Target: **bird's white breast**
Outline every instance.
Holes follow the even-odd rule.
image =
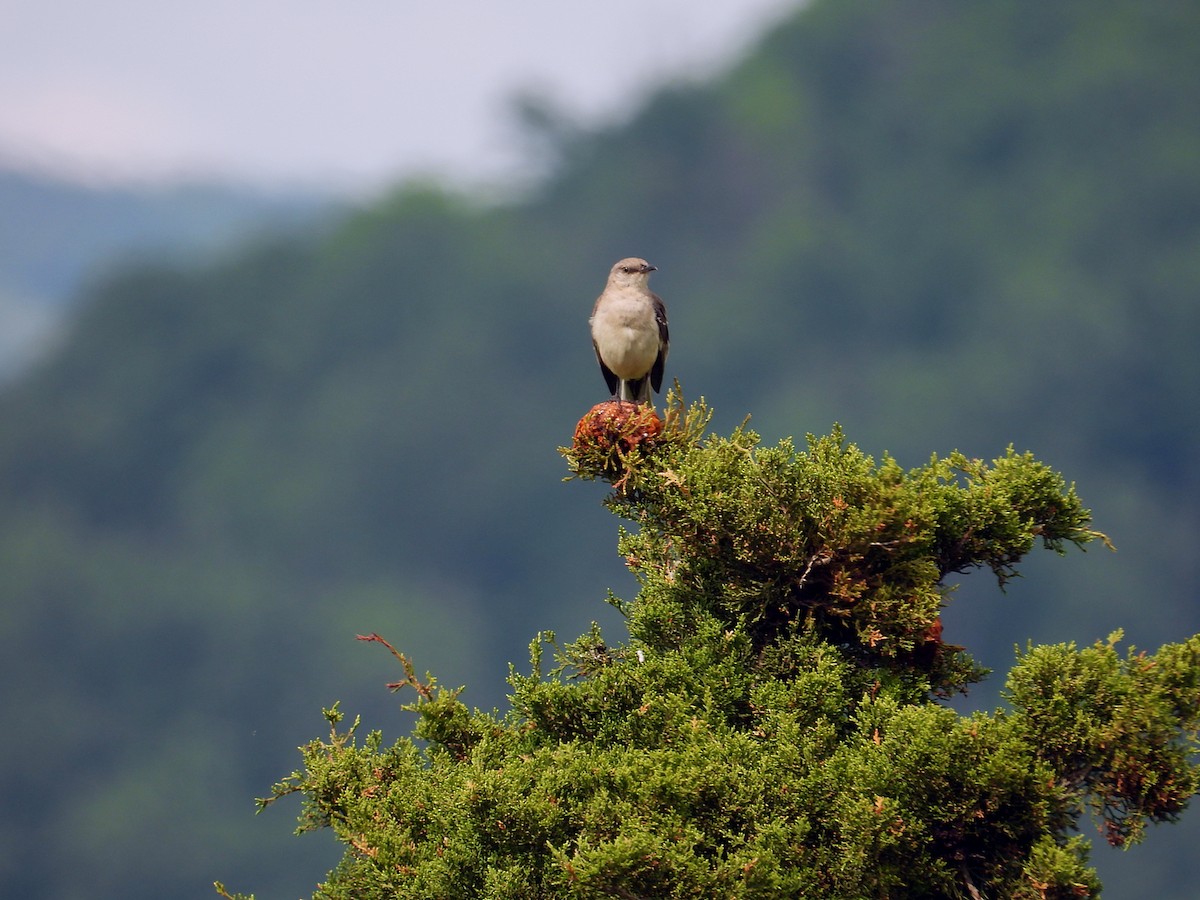
[[[635,379],[647,375],[659,353],[659,332],[652,305],[643,296],[618,294],[597,309],[591,320],[591,332],[604,362],[612,372],[622,379]]]

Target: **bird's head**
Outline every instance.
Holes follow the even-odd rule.
[[[651,272],[656,271],[656,267],[639,258],[631,257],[620,260],[612,267],[609,277],[609,283],[616,285],[626,285],[645,284]]]

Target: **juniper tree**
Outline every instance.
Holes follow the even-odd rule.
[[[1029,646],[1008,673],[1005,709],[962,716],[943,701],[987,675],[963,648],[942,642],[940,618],[955,573],[988,568],[1002,584],[1037,544],[1057,553],[1101,539],[1073,487],[1031,455],[1010,450],[989,464],[954,453],[907,472],[888,456],[874,462],[840,433],[767,447],[745,426],[726,437],[704,436],[709,414],[702,403],[686,408],[675,391],[662,422],[646,408],[604,403],[581,422],[572,448],[563,450],[573,476],[611,481],[607,507],[638,528],[621,531],[617,546],[641,585],[634,599],[607,598],[625,615],[629,633],[617,641],[598,627],[565,644],[543,631],[532,641],[529,671],[509,673],[511,709],[503,713],[472,710],[394,648],[417,721],[412,736],[385,747],[378,731],[361,736],[336,707],[325,711],[330,735],[303,748],[303,768],[278,784],[262,805],[294,792],[304,796],[300,831],[331,827],[346,847],[343,858],[316,896],[325,898],[1075,898],[1099,895],[1080,820],[1094,815],[1111,844],[1139,841],[1147,823],[1175,820],[1197,788],[1197,727],[1200,722],[1200,636],[1148,653],[1118,650],[1119,634],[1095,646]]]

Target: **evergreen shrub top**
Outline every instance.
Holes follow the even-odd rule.
[[[361,740],[336,707],[326,711],[331,735],[303,747],[304,767],[279,784],[264,805],[293,792],[305,796],[300,831],[331,826],[346,846],[344,858],[315,896],[327,898],[1047,898],[1095,897],[1100,891],[1079,822],[1091,811],[1111,843],[1136,842],[1149,822],[1175,820],[1197,788],[1200,709],[1200,635],[1151,653],[1118,651],[1119,634],[1096,646],[1032,646],[1020,655],[1007,680],[1008,709],[962,717],[939,701],[987,675],[962,648],[942,642],[939,612],[950,597],[946,576],[985,566],[1003,583],[1036,543],[1057,552],[1100,539],[1072,486],[1029,454],[1011,449],[990,464],[955,453],[908,472],[886,456],[876,464],[840,433],[767,447],[744,425],[727,438],[703,435],[710,417],[702,402],[685,408],[677,389],[669,396],[661,431],[639,413],[605,440],[583,440],[562,451],[574,476],[611,481],[608,508],[638,527],[620,534],[619,549],[641,584],[635,600],[608,599],[627,616],[628,640],[614,643],[597,628],[565,645],[543,631],[531,644],[531,671],[511,671],[509,712],[471,710],[390,646],[405,674],[392,688],[414,688],[415,732],[386,748],[378,731]]]

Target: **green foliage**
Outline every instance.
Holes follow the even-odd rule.
[[[1008,453],[990,465],[953,455],[905,473],[890,458],[876,464],[836,431],[798,451],[787,441],[766,449],[744,425],[727,438],[696,439],[696,424],[709,420],[703,402],[686,409],[675,391],[659,441],[627,455],[607,504],[640,528],[621,534],[621,549],[642,586],[635,600],[617,603],[628,617],[629,642],[611,646],[598,627],[567,645],[545,632],[532,641],[529,675],[512,670],[508,713],[470,711],[453,692],[417,678],[407,657],[393,649],[416,696],[414,734],[385,748],[379,731],[360,739],[357,722],[343,731],[338,709],[326,710],[331,735],[303,747],[304,768],[279,784],[263,805],[295,792],[305,797],[300,830],[332,828],[345,846],[344,858],[317,895],[322,898],[717,898],[1088,897],[1100,891],[1085,841],[1072,833],[1086,807],[1104,817],[1110,840],[1138,841],[1145,821],[1173,819],[1197,787],[1200,638],[1121,661],[1113,646],[1030,648],[1008,679],[1013,711],[961,716],[935,699],[982,675],[962,649],[941,642],[937,614],[949,598],[943,576],[972,567],[989,567],[1003,582],[1038,539],[1053,551],[1099,538],[1072,487],[1029,454]],[[565,452],[574,471],[590,471],[588,453],[609,464],[605,448]]]
[[[694,420],[708,421],[703,403],[684,414],[678,393],[669,398],[668,426],[655,467],[609,499],[611,509],[643,526],[622,539],[621,552],[660,602],[652,609],[667,609],[674,603],[713,612],[728,627],[744,627],[759,649],[776,644],[779,636],[805,617],[820,635],[864,658],[899,662],[904,669],[914,655],[931,657],[932,689],[943,694],[973,680],[976,674],[968,658],[936,640],[946,574],[986,565],[1003,582],[1016,573],[1012,566],[1038,541],[1060,553],[1065,542],[1082,545],[1101,535],[1086,528],[1090,515],[1059,476],[1028,454],[1009,452],[990,466],[955,453],[907,473],[887,457],[879,464],[845,441],[839,428],[823,439],[809,436],[807,452],[797,452],[791,441],[760,449],[758,435],[743,426],[728,439],[712,438],[701,447],[693,446]],[[631,615],[633,636],[651,639],[660,626],[655,619]]]
[[[1126,659],[1120,659],[1115,646],[1121,635],[1117,632],[1108,642],[1078,651],[1073,644],[1030,647],[1008,678],[1008,698],[1016,710],[1016,724],[1055,773],[1066,791],[1083,797],[1094,814],[1102,817],[1108,841],[1116,846],[1141,839],[1148,821],[1175,821],[1200,786],[1200,771],[1194,763],[1200,726],[1200,634],[1183,643],[1165,645],[1153,656],[1130,649]]]

